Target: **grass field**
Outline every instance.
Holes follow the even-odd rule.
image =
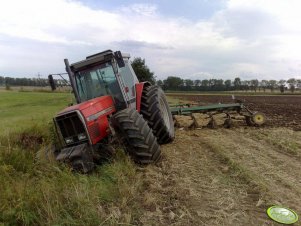
[[[12,131],[21,130],[35,124],[45,123],[45,121],[51,121],[51,119],[55,114],[57,112],[67,105],[72,102],[72,98],[71,94],[65,93],[54,93],[32,92],[21,92],[11,91],[7,92],[3,91],[4,92],[0,92],[0,107],[1,105],[0,111],[1,121],[0,130],[6,132]]]
[[[67,166],[57,164],[55,161],[48,161],[40,155],[41,148],[47,146],[52,136],[52,127],[51,120],[54,115],[70,103],[71,97],[69,93],[57,93],[0,91],[0,185],[0,225],[278,225],[266,217],[265,210],[271,204],[286,205],[301,214],[301,148],[301,131],[294,131],[289,128],[255,128],[241,127],[230,129],[177,130],[175,142],[161,146],[162,159],[158,164],[142,168],[134,164],[120,147],[110,163],[99,166],[92,174],[84,175],[72,172]],[[169,97],[170,102],[177,103],[176,97]]]
[[[118,221],[130,222],[139,211],[135,209],[135,204],[131,204],[135,194],[140,187],[140,182],[137,178],[133,164],[122,151],[117,152],[115,159],[109,164],[103,165],[90,175],[83,175],[71,172],[69,168],[59,165],[55,162],[49,162],[36,157],[40,149],[47,145],[51,135],[52,117],[70,103],[71,98],[70,94],[63,93],[11,92],[0,92],[0,116],[1,120],[0,129],[0,215],[0,225],[99,225],[103,223],[115,225]]]

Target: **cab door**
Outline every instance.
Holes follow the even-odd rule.
[[[125,66],[121,68],[119,68],[118,75],[119,79],[121,83],[121,89],[123,90],[127,104],[128,107],[136,109],[136,91],[135,84],[138,83],[136,76],[133,76],[133,70],[129,64],[130,64],[129,60],[128,58],[124,58]]]

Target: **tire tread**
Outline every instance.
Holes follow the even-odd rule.
[[[158,140],[159,144],[163,144],[172,142],[174,139],[174,134],[170,132],[166,126],[163,118],[161,114],[160,108],[159,97],[160,87],[156,85],[145,86],[142,95],[142,100],[140,113],[142,114],[144,118],[148,123],[149,127],[151,127],[154,133]]]
[[[113,116],[113,124],[117,131],[119,131],[126,141],[126,148],[128,152],[132,158],[136,163],[145,164],[153,163],[157,162],[160,158],[161,153],[159,143],[158,145],[157,139],[152,132],[151,128],[148,125],[144,118],[134,109],[125,109],[118,112]],[[130,125],[129,122],[133,122]]]

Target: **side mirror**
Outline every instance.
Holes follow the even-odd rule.
[[[56,90],[56,86],[54,81],[53,76],[51,73],[48,77],[48,80],[51,87],[52,91]]]
[[[125,66],[125,63],[123,59],[122,55],[120,51],[116,51],[115,53],[114,51],[114,55],[116,59],[117,63],[120,68]]]

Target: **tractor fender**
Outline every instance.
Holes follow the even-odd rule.
[[[136,109],[139,113],[140,112],[141,104],[142,93],[144,88],[153,85],[149,82],[143,82],[135,84],[136,92]]]

